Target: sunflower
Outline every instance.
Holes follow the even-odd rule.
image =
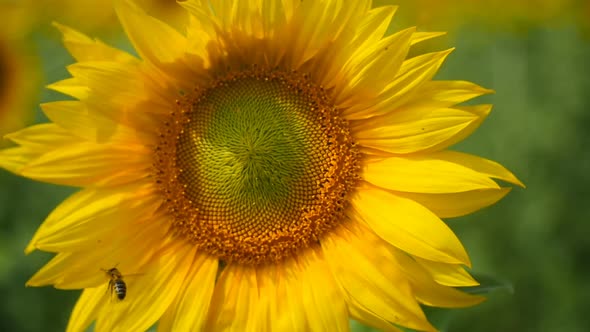
[[[459,240],[440,218],[464,215],[496,202],[510,191],[492,179],[522,185],[509,171],[493,161],[446,149],[472,133],[490,112],[491,105],[465,106],[456,105],[492,91],[465,81],[436,81],[432,79],[451,49],[407,58],[411,46],[441,34],[417,32],[413,27],[388,36],[384,35],[396,7],[371,8],[371,1],[181,1],[190,17],[185,34],[150,16],[132,1],[116,1],[116,12],[139,57],[135,57],[59,24],[66,47],[77,61],[67,68],[73,77],[48,86],[75,99],[41,105],[51,122],[34,126],[7,136],[19,146],[0,151],[0,166],[30,179],[83,188],[60,204],[41,225],[25,252],[37,249],[56,253],[55,257],[29,280],[28,285],[84,290],[70,317],[68,331],[82,331],[96,320],[96,331],[144,331],[157,322],[162,331],[347,331],[350,318],[386,331],[399,331],[399,327],[433,331],[420,306],[461,307],[477,304],[483,299],[456,289],[478,284],[463,268],[472,264]]]
[[[0,136],[6,134],[24,126],[32,119],[34,106],[33,101],[39,84],[38,65],[27,37],[31,23],[22,6],[14,4],[0,3],[0,18],[3,23],[3,28],[0,32]]]

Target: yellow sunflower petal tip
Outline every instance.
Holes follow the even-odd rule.
[[[102,330],[145,330],[161,319],[163,326],[190,326],[201,329],[297,331],[346,327],[350,317],[376,327],[395,325],[433,331],[419,304],[457,307],[476,304],[483,299],[468,296],[438,282],[469,283],[461,264],[472,266],[466,250],[441,217],[464,215],[496,202],[508,192],[491,179],[523,185],[501,165],[478,157],[452,152],[447,149],[470,134],[492,109],[488,106],[461,106],[462,102],[493,91],[462,81],[433,81],[434,74],[453,49],[407,58],[412,45],[444,33],[422,33],[409,28],[391,38],[384,35],[391,16],[384,12],[370,12],[370,1],[201,1],[181,2],[191,20],[186,35],[147,14],[134,0],[115,1],[116,12],[142,61],[56,23],[74,57],[83,63],[67,67],[73,77],[47,86],[80,100],[73,117],[62,115],[73,110],[72,105],[51,109],[56,126],[18,135],[19,146],[1,166],[38,180],[80,187],[81,191],[58,207],[65,217],[45,220],[42,243],[35,236],[24,251],[28,253],[38,248],[58,253],[57,262],[46,265],[26,286],[57,285],[61,288],[78,288],[101,281],[126,303],[125,310],[110,310],[108,296],[84,292],[71,318],[82,330],[94,321]],[[358,272],[358,261],[373,274]],[[275,309],[279,301],[289,308],[283,312]]]
[[[456,47],[452,47],[448,49],[444,51],[443,52],[447,53],[444,55],[447,55],[455,51],[456,49]]]
[[[34,239],[29,242],[29,243],[26,247],[24,251],[25,254],[28,255],[34,251],[38,249],[36,247],[36,243],[35,239]]]
[[[510,183],[514,184],[524,189],[526,189],[526,185],[519,179],[514,175],[513,176],[511,179]]]
[[[27,246],[24,251],[25,255],[28,255],[34,251],[36,249],[33,247]]]
[[[56,21],[52,21],[51,24],[54,27],[60,30],[61,32],[64,29],[69,29],[68,27]]]

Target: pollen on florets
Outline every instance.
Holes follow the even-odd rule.
[[[359,171],[359,153],[350,134],[348,124],[331,104],[325,91],[311,82],[306,76],[297,73],[255,68],[248,70],[230,73],[216,80],[209,87],[197,89],[179,100],[176,108],[162,126],[159,143],[155,149],[155,177],[173,221],[174,231],[188,239],[200,249],[222,260],[254,265],[281,260],[318,241],[323,233],[332,229],[344,220],[350,192],[357,183]]]

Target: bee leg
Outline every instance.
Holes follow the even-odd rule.
[[[107,292],[109,292],[109,296],[111,303],[113,300],[113,280],[109,280],[108,286],[107,288]]]

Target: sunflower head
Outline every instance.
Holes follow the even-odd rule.
[[[166,123],[159,143],[155,150],[158,182],[165,197],[167,206],[174,218],[176,230],[187,237],[197,246],[224,260],[247,264],[275,263],[318,241],[323,232],[330,230],[342,220],[347,204],[348,191],[357,183],[359,167],[359,153],[355,147],[346,121],[340,118],[324,91],[305,77],[293,72],[272,71],[267,69],[255,69],[236,72],[221,77],[204,90],[198,89],[179,100],[177,110]]]
[[[432,79],[450,50],[408,57],[413,44],[441,35],[408,29],[386,36],[395,7],[371,8],[371,1],[188,1],[180,3],[190,18],[180,31],[151,16],[133,1],[116,1],[116,11],[140,58],[116,49],[59,24],[65,43],[77,62],[67,68],[73,77],[53,84],[49,87],[77,99],[41,105],[51,123],[34,126],[9,136],[20,145],[0,152],[0,167],[33,179],[83,188],[60,205],[41,226],[27,248],[57,252],[56,257],[30,280],[28,285],[85,289],[68,323],[71,331],[83,330],[96,319],[96,330],[144,330],[157,321],[161,330],[300,331],[347,331],[349,317],[386,331],[398,331],[399,326],[428,331],[433,329],[419,305],[457,307],[477,304],[483,299],[455,289],[478,284],[463,268],[472,264],[459,240],[440,218],[461,216],[496,202],[510,191],[492,179],[521,184],[508,170],[490,160],[447,150],[475,130],[491,110],[489,105],[461,106],[463,102],[491,91],[465,81],[437,81]],[[118,285],[102,271],[118,270],[117,280],[125,281],[125,299],[116,305],[109,303],[105,287]]]

